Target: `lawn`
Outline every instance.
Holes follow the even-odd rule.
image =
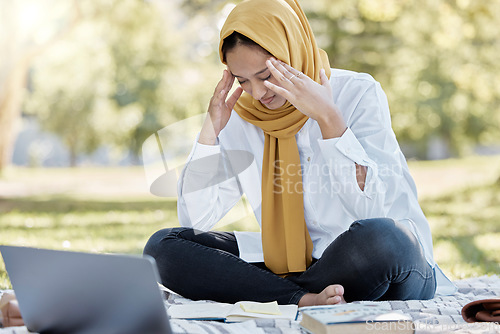
[[[162,227],[177,226],[175,199],[159,198],[149,194],[142,168],[128,168],[31,169],[27,168],[9,168],[0,179],[0,244],[19,245],[92,252],[112,252],[140,254],[149,236]],[[500,156],[441,161],[409,162],[410,168],[419,189],[420,201],[433,230],[436,259],[444,271],[453,279],[489,274],[500,274]],[[250,212],[241,204],[235,212],[218,225],[218,229],[257,229],[255,220],[250,217],[243,218]],[[0,288],[11,287],[0,259]]]

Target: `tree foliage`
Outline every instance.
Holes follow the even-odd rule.
[[[114,147],[117,151],[130,150],[137,157],[143,140],[160,128],[204,111],[223,68],[218,59],[218,29],[231,7],[231,2],[224,0],[143,1],[133,0],[80,0],[81,18],[71,33],[37,58],[31,69],[31,87],[24,111],[38,116],[44,128],[59,135],[76,157],[80,152],[90,152],[103,145]],[[394,129],[408,156],[426,158],[431,143],[437,139],[446,144],[450,155],[464,154],[475,144],[488,144],[498,141],[500,120],[500,65],[497,60],[500,53],[500,1],[440,0],[314,0],[300,1],[312,25],[319,45],[327,51],[333,67],[369,73],[381,83],[389,98]]]
[[[173,46],[176,38],[156,8],[143,2],[132,0],[106,1],[80,1],[83,18],[75,30],[70,36],[53,47],[34,64],[32,76],[32,91],[25,105],[26,111],[37,115],[41,122],[42,127],[59,135],[72,153],[72,165],[76,164],[76,156],[80,153],[92,153],[98,146],[106,145],[114,147],[129,148],[136,156],[139,152],[142,141],[162,125],[160,113],[168,113],[170,109],[165,100],[164,81],[173,79],[167,76],[167,68],[175,66],[176,50]]]
[[[500,110],[500,65],[497,58],[500,53],[500,1],[437,0],[340,0],[334,2],[319,0],[307,3],[308,12],[320,41],[331,57],[333,66],[371,73],[380,82],[388,95],[392,113],[393,126],[400,141],[418,157],[425,157],[431,142],[437,138],[444,142],[450,155],[465,154],[476,143],[490,144],[499,140]]]
[[[33,59],[40,55],[54,43],[62,38],[74,28],[80,17],[80,12],[78,4],[75,0],[71,2],[67,1],[62,7],[67,12],[66,19],[60,19],[54,24],[54,17],[58,17],[58,12],[50,10],[44,18],[37,17],[36,12],[48,4],[48,0],[40,0],[34,3],[27,0],[7,1],[0,2],[0,20],[1,24],[0,35],[0,159],[0,173],[10,162],[14,143],[17,132],[27,75]]]

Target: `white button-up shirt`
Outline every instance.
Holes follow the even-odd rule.
[[[438,286],[449,288],[444,293],[453,292],[453,287],[434,263],[431,232],[427,221],[418,203],[416,187],[392,129],[387,98],[380,85],[370,75],[333,68],[330,80],[334,100],[348,128],[340,138],[323,139],[318,123],[310,118],[296,135],[301,164],[303,188],[305,221],[314,246],[312,256],[319,259],[327,246],[356,220],[369,218],[390,217],[403,223],[419,240],[429,264],[437,269]],[[216,145],[205,145],[195,142],[187,163],[180,176],[178,186],[178,214],[181,225],[208,231],[236,204],[245,192],[259,225],[261,221],[261,186],[264,134],[261,129],[243,120],[233,111],[229,121],[219,135]],[[263,262],[261,235],[257,232],[235,232],[241,258],[249,262]],[[362,191],[357,183],[355,163],[367,167],[365,186]]]

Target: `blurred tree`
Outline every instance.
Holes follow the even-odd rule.
[[[151,3],[134,0],[112,0],[105,2],[89,0],[80,2],[83,20],[69,37],[48,52],[35,64],[32,77],[33,90],[26,102],[26,111],[37,115],[43,128],[59,135],[70,151],[72,167],[76,165],[78,154],[92,152],[102,144],[120,150],[130,150],[137,163],[142,143],[147,137],[170,121],[185,116],[169,99],[176,92],[167,87],[170,82],[178,80],[176,68],[179,64],[179,51],[175,46],[180,38],[169,23]]]
[[[110,50],[115,66],[112,81],[117,83],[112,92],[112,97],[122,112],[131,114],[135,109],[137,123],[127,129],[119,142],[130,149],[137,160],[142,144],[146,138],[164,125],[160,114],[166,111],[170,112],[173,119],[183,118],[184,114],[175,108],[175,104],[168,101],[168,97],[174,95],[175,91],[171,89],[167,89],[164,83],[177,80],[174,74],[170,69],[180,65],[179,61],[180,53],[176,45],[180,43],[179,35],[174,32],[174,27],[168,26],[158,11],[156,7],[136,1],[115,1],[109,12],[115,14],[105,16],[108,22],[112,22],[108,40]]]
[[[38,57],[32,71],[32,91],[26,103],[26,112],[38,115],[44,128],[60,135],[73,153],[73,163],[78,152],[92,152],[96,147],[106,144],[119,150],[129,150],[137,157],[143,140],[157,130],[186,117],[204,112],[223,67],[217,58],[218,29],[232,7],[230,1],[183,0],[177,1],[152,0],[148,1],[130,0],[80,0],[82,18],[72,33]],[[432,142],[439,140],[446,145],[451,154],[465,153],[474,143],[489,143],[498,139],[500,120],[500,65],[496,60],[500,50],[499,35],[500,1],[474,2],[467,0],[336,0],[300,1],[309,18],[321,47],[329,53],[332,66],[370,73],[381,83],[387,93],[392,112],[393,126],[403,147],[410,150],[409,156],[426,157]],[[67,30],[70,13],[66,8],[66,16],[55,23],[56,31]],[[2,62],[0,83],[5,82],[7,66]],[[22,80],[17,80],[16,87],[22,87]],[[1,127],[8,123],[0,119]],[[7,132],[0,128],[0,136]],[[7,44],[2,36],[2,47]]]
[[[191,17],[193,16],[197,16],[201,15],[207,17],[211,17],[213,18],[217,16],[217,12],[226,4],[233,1],[227,0],[182,0],[181,5],[182,9]],[[214,22],[210,20],[206,22]]]
[[[46,1],[21,0],[17,1],[0,1],[0,21],[2,25],[0,32],[0,156],[0,172],[10,163],[19,120],[28,71],[33,60],[57,41],[62,39],[74,28],[80,17],[78,1],[67,2],[56,11],[51,11],[48,16],[43,18],[38,14],[48,5]],[[59,21],[57,25],[53,24],[55,16],[60,19],[61,10],[66,13],[67,20]]]
[[[381,83],[388,96],[392,114],[393,126],[400,142],[407,148],[412,148],[414,156],[426,158],[431,144],[437,140],[445,145],[449,155],[459,155],[467,152],[476,143],[490,144],[499,140],[500,114],[500,65],[497,58],[500,53],[500,1],[477,2],[466,0],[420,0],[338,0],[333,3],[325,0],[304,3],[320,44],[329,53],[332,66],[370,73]]]

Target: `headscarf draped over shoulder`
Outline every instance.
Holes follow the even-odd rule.
[[[303,208],[303,194],[299,152],[296,144],[295,135],[305,123],[308,118],[287,101],[281,108],[270,110],[249,94],[244,92],[233,109],[245,120],[261,128],[264,132],[265,138],[262,171],[262,240],[265,265],[278,275],[304,271],[311,263],[313,245],[306,226]],[[276,58],[286,63],[320,83],[320,69],[324,69],[330,78],[330,66],[326,52],[318,48],[310,25],[303,11],[296,0],[247,0],[238,4],[230,13],[221,29],[219,49],[220,58],[223,63],[222,46],[225,38],[235,31],[251,39]]]

